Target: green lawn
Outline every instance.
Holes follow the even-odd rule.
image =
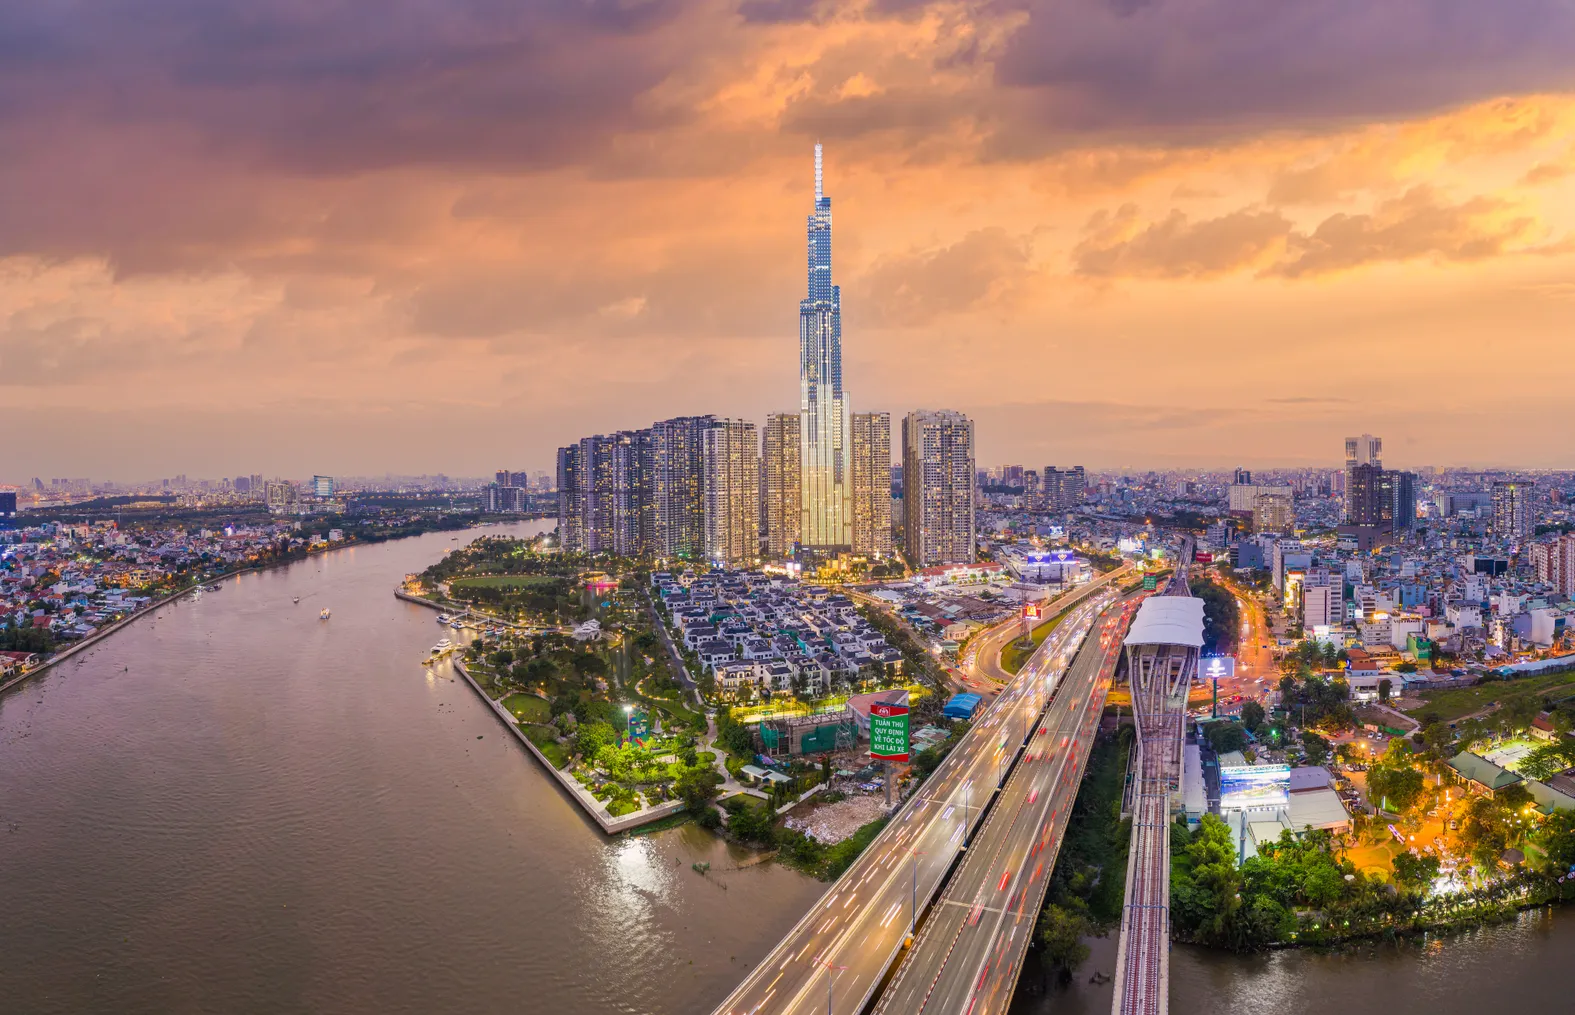
[[[519,589],[559,584],[563,579],[555,576],[528,575],[489,575],[485,576],[475,576],[456,579],[451,583],[451,587],[480,587],[510,589]]]
[[[1040,625],[1032,632],[1032,646],[1023,646],[1015,639],[1002,651],[1001,660],[1002,668],[1009,673],[1017,673],[1042,643],[1053,629],[1057,627],[1066,614],[1062,613]]]
[[[518,721],[528,723],[547,723],[551,718],[550,702],[533,694],[515,693],[503,699],[501,703]]]
[[[1436,713],[1443,722],[1452,722],[1463,716],[1477,712],[1496,701],[1501,706],[1512,700],[1527,697],[1540,697],[1551,692],[1575,693],[1575,674],[1561,673],[1529,677],[1508,681],[1493,681],[1469,687],[1422,693],[1423,705],[1408,710],[1414,717],[1426,713]]]
[[[556,742],[556,731],[553,727],[521,723],[520,728],[527,737],[543,754],[554,767],[561,770],[568,764],[569,758],[567,750]]]

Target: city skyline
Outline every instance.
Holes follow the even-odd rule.
[[[246,13],[274,42],[255,46],[230,11],[209,10],[191,32],[173,7],[0,27],[54,57],[8,63],[1,129],[18,154],[0,172],[12,201],[0,213],[0,380],[20,416],[7,466],[19,476],[266,472],[487,474],[504,459],[539,468],[592,417],[610,431],[703,410],[758,421],[793,402],[790,341],[805,157],[816,138],[829,143],[841,215],[838,267],[849,296],[846,382],[863,406],[958,408],[977,422],[981,461],[1083,461],[1091,467],[1312,465],[1349,432],[1382,431],[1394,463],[1572,467],[1561,347],[1575,294],[1572,16],[1546,4],[1446,18],[1437,4],[1375,13],[1330,1],[1309,12],[1267,11],[1220,31],[1221,4],[1064,5],[1050,34],[1048,8],[751,3],[724,10],[676,0],[622,15],[553,7],[516,11],[410,10],[367,31],[351,7],[313,12],[262,2]],[[1154,60],[1166,38],[1194,47],[1196,64]],[[548,37],[573,60],[536,58]],[[1127,79],[1099,67],[1148,67]]]

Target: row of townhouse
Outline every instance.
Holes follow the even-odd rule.
[[[857,679],[862,674],[900,674],[902,654],[864,620],[850,599],[823,587],[808,585],[786,577],[747,572],[717,570],[701,575],[660,572],[652,575],[653,588],[668,609],[676,637],[685,648],[694,652],[725,694],[738,697],[747,690],[823,694]]]

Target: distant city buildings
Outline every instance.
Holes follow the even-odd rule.
[[[956,411],[914,411],[904,418],[902,432],[904,484],[904,543],[910,563],[918,568],[947,563],[970,562],[974,559],[976,534],[974,498],[974,434],[972,421]]]
[[[332,476],[314,475],[311,482],[312,495],[323,500],[333,499],[335,492],[335,483]]]
[[[1069,510],[1083,501],[1087,487],[1085,469],[1081,465],[1065,470],[1058,469],[1054,466],[1046,465],[1040,478],[1040,486],[1043,492],[1043,503],[1047,509],[1062,511]]]

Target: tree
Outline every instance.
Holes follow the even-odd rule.
[[[1246,728],[1255,732],[1262,726],[1266,718],[1266,712],[1262,704],[1255,700],[1249,700],[1243,703],[1240,714],[1242,723]]]
[[[1535,839],[1546,855],[1550,866],[1564,872],[1575,866],[1575,812],[1564,810],[1556,810],[1544,820],[1535,835]]]
[[[1301,741],[1308,763],[1312,765],[1322,765],[1328,758],[1330,751],[1329,742],[1322,737],[1310,732],[1304,732],[1301,737]]]
[[[580,725],[576,733],[575,746],[577,753],[588,760],[597,758],[602,748],[617,743],[617,733],[610,724],[603,722],[591,722]]]
[[[1412,891],[1424,890],[1439,875],[1440,861],[1438,857],[1429,855],[1420,855],[1408,850],[1397,855],[1392,862],[1393,876],[1397,886]]]
[[[1222,754],[1245,749],[1248,742],[1241,724],[1233,722],[1220,722],[1211,724],[1207,727],[1207,735],[1210,745],[1217,754]]]
[[[1091,951],[1083,941],[1094,929],[1084,912],[1079,911],[1075,903],[1082,902],[1074,897],[1068,906],[1052,904],[1046,906],[1038,922],[1038,930],[1041,942],[1045,947],[1044,960],[1064,979],[1070,976],[1088,957]]]
[[[687,768],[679,777],[674,785],[675,793],[679,799],[683,800],[687,809],[691,814],[698,815],[710,809],[711,802],[716,798],[722,777],[713,769],[709,767]]]
[[[1407,762],[1392,762],[1387,759],[1373,765],[1367,774],[1368,795],[1371,802],[1395,813],[1403,813],[1415,805],[1422,795],[1425,785],[1422,773]]]
[[[1393,685],[1389,678],[1382,678],[1378,683],[1378,693],[1380,701],[1387,703],[1390,697]]]

